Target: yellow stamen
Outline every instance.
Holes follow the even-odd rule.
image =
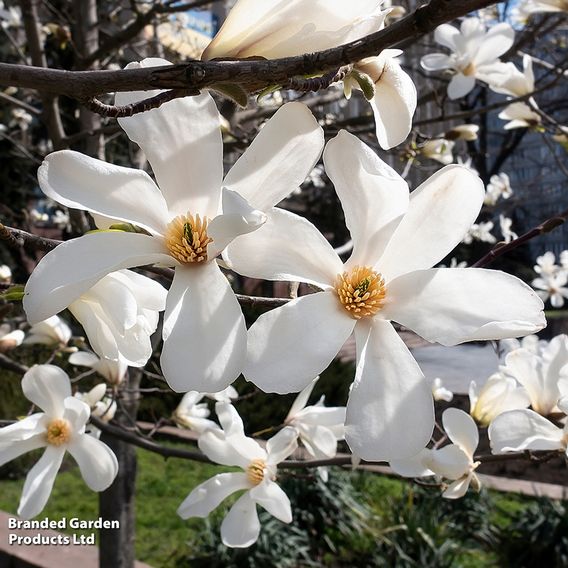
[[[69,442],[70,441],[72,432],[70,423],[65,419],[54,419],[48,423],[46,430],[46,439],[48,444],[55,446],[60,446]]]
[[[386,289],[384,280],[380,274],[374,271],[369,267],[362,267],[356,266],[350,271],[337,276],[335,284],[335,290],[338,295],[340,301],[343,306],[353,318],[358,319],[374,315],[382,308],[386,294]]]
[[[461,71],[463,75],[467,76],[471,76],[475,74],[476,70],[476,68],[473,62],[471,62]]]
[[[207,231],[208,220],[205,216],[202,220],[198,214],[195,217],[188,212],[187,216],[181,215],[173,219],[168,225],[165,237],[167,248],[172,256],[182,263],[186,264],[197,263],[207,261],[207,245],[214,241],[208,236]]]
[[[265,461],[261,459],[254,459],[249,465],[246,472],[248,480],[254,485],[257,486],[264,480],[266,465]]]

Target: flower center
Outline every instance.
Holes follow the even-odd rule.
[[[260,484],[264,479],[265,472],[266,468],[266,464],[264,460],[260,459],[255,459],[248,465],[246,473],[248,479],[252,484],[256,486]]]
[[[461,70],[462,74],[466,76],[471,76],[475,74],[476,70],[476,68],[473,62],[470,62],[466,67]]]
[[[54,419],[48,423],[46,431],[46,439],[48,444],[55,446],[60,446],[69,442],[71,437],[71,425],[66,419]]]
[[[358,319],[374,315],[382,308],[386,294],[386,289],[384,280],[380,274],[374,271],[369,267],[361,267],[357,266],[350,271],[337,276],[335,284],[335,290],[337,293],[340,301],[343,306],[353,318]]]
[[[183,264],[197,263],[207,261],[207,245],[214,241],[207,234],[208,219],[205,216],[202,220],[198,214],[195,217],[188,212],[187,216],[181,215],[175,218],[168,224],[165,237],[166,241],[166,245],[171,255]]]

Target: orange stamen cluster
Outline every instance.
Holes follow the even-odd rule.
[[[72,432],[70,423],[65,419],[54,419],[48,423],[46,430],[46,439],[48,444],[58,447],[69,442],[70,441]]]
[[[264,480],[266,465],[265,461],[261,459],[256,459],[251,462],[247,468],[246,474],[248,479],[253,485],[257,486]]]
[[[340,302],[343,306],[353,318],[358,319],[374,315],[382,308],[386,294],[385,282],[381,275],[373,270],[369,267],[362,267],[356,266],[351,270],[337,276],[335,284],[335,290],[339,297]]]
[[[197,263],[207,261],[207,245],[214,241],[208,236],[207,231],[208,220],[205,216],[202,220],[199,215],[194,216],[189,213],[186,215],[181,215],[173,219],[168,225],[165,237],[167,247],[171,255],[183,264]]]

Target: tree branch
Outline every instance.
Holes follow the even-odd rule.
[[[275,85],[286,84],[291,77],[325,73],[376,54],[408,38],[416,38],[432,31],[441,24],[495,3],[494,0],[432,0],[426,5],[420,7],[410,15],[380,31],[345,45],[315,53],[273,60],[254,60],[192,61],[184,64],[161,67],[129,69],[114,71],[66,71],[0,63],[0,85],[30,88],[46,93],[65,95],[82,101],[110,92],[162,89],[202,89],[220,83],[237,83],[252,92]]]

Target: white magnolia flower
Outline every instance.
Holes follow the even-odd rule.
[[[106,396],[107,387],[105,383],[100,383],[86,393],[77,392],[74,396],[79,400],[87,404],[90,409],[91,415],[101,419],[105,422],[109,422],[113,419],[117,409],[117,403],[111,398]]]
[[[503,23],[493,26],[486,32],[485,25],[480,19],[471,17],[463,20],[459,30],[448,24],[444,24],[436,28],[434,37],[436,42],[450,49],[452,53],[448,55],[441,53],[428,54],[422,58],[421,64],[426,70],[433,71],[448,69],[452,70],[454,74],[448,86],[448,96],[452,99],[457,99],[466,95],[474,88],[476,78],[482,78],[505,52],[513,45],[514,37],[514,30],[509,24]]]
[[[439,162],[445,165],[451,164],[454,160],[453,153],[455,142],[442,138],[430,139],[419,147],[420,153],[425,157]]]
[[[523,72],[519,71],[513,62],[501,63],[494,66],[482,79],[488,83],[489,87],[495,92],[513,97],[520,97],[534,92],[535,88],[535,79],[533,70],[532,59],[527,53],[523,57]]]
[[[72,336],[71,330],[65,321],[55,314],[42,321],[39,321],[32,326],[23,342],[25,344],[43,344],[53,346],[65,347],[68,343]]]
[[[99,375],[103,377],[112,385],[119,385],[124,379],[128,369],[128,363],[121,357],[115,360],[112,359],[100,358],[95,354],[84,351],[79,351],[70,355],[69,361],[72,365],[88,367],[96,371]]]
[[[560,263],[563,269],[568,271],[568,250],[565,250],[561,252],[559,257]]]
[[[344,439],[345,407],[324,407],[324,396],[314,406],[305,406],[319,377],[317,377],[297,396],[284,422],[287,425],[296,429],[302,442],[310,455],[317,459],[321,459],[334,457],[337,452],[337,441]]]
[[[476,424],[468,414],[461,410],[449,407],[442,415],[443,428],[452,443],[439,449],[424,449],[415,456],[404,460],[394,460],[390,462],[390,466],[395,472],[404,477],[425,477],[434,475],[438,478],[453,481],[442,493],[443,498],[455,499],[463,497],[471,483],[477,491],[480,487],[480,481],[474,472],[481,463],[474,461],[474,454],[479,442],[479,435]]]
[[[433,379],[432,386],[432,393],[435,401],[442,401],[451,402],[453,399],[453,393],[448,389],[444,387],[443,382],[441,378],[438,377]]]
[[[520,340],[513,338],[504,339],[499,342],[499,349],[502,353],[502,357],[506,356],[510,352],[517,349],[522,348],[526,349],[535,354],[541,354],[543,349],[547,346],[549,342],[544,340],[540,340],[537,335],[528,335]]]
[[[412,120],[417,106],[417,95],[416,88],[411,78],[402,68],[396,58],[402,54],[401,50],[388,49],[381,52],[379,56],[367,58],[354,65],[355,72],[365,74],[370,77],[374,85],[374,96],[370,103],[375,117],[376,129],[376,135],[380,145],[384,149],[389,149],[400,144],[407,138],[412,126]],[[351,73],[344,81],[345,96],[349,99],[353,88],[359,89],[360,85]]]
[[[221,28],[204,52],[201,59],[206,60],[217,58],[242,58],[261,56],[270,59],[304,54],[336,47],[364,37],[381,29],[388,11],[381,11],[382,0],[351,0],[348,4],[341,0],[238,0],[229,13]]]
[[[243,375],[266,392],[286,393],[303,390],[331,361],[354,330],[357,347],[357,371],[347,407],[346,439],[353,451],[365,459],[388,459],[416,454],[429,440],[433,425],[433,403],[430,385],[389,321],[398,322],[430,341],[452,346],[465,341],[523,335],[544,327],[541,301],[531,289],[515,277],[498,271],[474,269],[429,269],[455,248],[481,208],[484,192],[483,183],[466,169],[454,165],[440,170],[410,195],[407,183],[357,138],[343,131],[325,147],[324,164],[340,198],[355,247],[346,265],[312,223],[288,212],[273,207],[266,224],[256,234],[238,238],[225,253],[234,270],[248,277],[311,283],[324,291],[301,297],[261,316],[249,330],[248,359]]]
[[[0,353],[5,353],[9,351],[22,344],[25,334],[22,330],[12,330],[10,324],[0,324]]]
[[[30,416],[9,426],[0,429],[0,466],[30,451],[40,448],[46,448],[42,456],[29,472],[25,481],[17,514],[23,518],[30,518],[39,514],[45,506],[50,495],[58,471],[67,450],[73,456],[87,485],[94,491],[102,491],[109,487],[118,473],[118,464],[115,456],[108,446],[85,433],[85,425],[90,415],[90,407],[72,396],[69,378],[66,373],[57,367],[49,365],[35,365],[22,378],[22,387],[24,394],[31,402],[44,411]]]
[[[256,441],[245,436],[242,421],[234,408],[228,403],[217,403],[216,408],[217,414],[223,429],[208,430],[199,437],[198,445],[205,455],[213,461],[220,464],[242,468],[243,472],[222,473],[201,484],[193,490],[178,508],[178,514],[184,519],[195,517],[205,518],[227,497],[237,491],[246,490],[233,505],[221,525],[221,538],[226,546],[244,548],[252,545],[259,538],[260,526],[256,508],[257,504],[281,521],[287,523],[292,521],[290,501],[284,492],[275,482],[277,471],[277,465],[294,452],[297,447],[297,431],[293,428],[284,428],[268,441],[265,449]]]
[[[531,285],[544,302],[549,300],[553,308],[561,308],[564,304],[566,299],[568,299],[568,273],[562,271],[555,274],[547,275],[534,279],[531,283]]]
[[[509,105],[497,116],[500,118],[508,121],[504,128],[505,130],[509,130],[519,128],[531,128],[541,123],[541,116],[528,105],[522,102],[517,102]],[[533,100],[532,105],[536,106]]]
[[[231,10],[221,29],[204,52],[202,59],[264,57],[269,59],[299,55],[335,47],[364,37],[383,28],[385,17],[389,11],[381,11],[381,0],[353,0],[347,4],[342,0],[239,0]],[[345,93],[348,99],[353,88],[359,88],[359,83],[354,76],[362,74],[367,75],[374,85],[374,96],[370,101],[375,117],[377,138],[383,148],[388,149],[402,143],[409,134],[417,102],[416,89],[412,80],[402,69],[396,58],[401,54],[401,50],[385,50],[377,56],[364,59],[354,66],[354,72],[344,79]]]
[[[11,280],[12,276],[12,272],[9,266],[5,265],[0,265],[0,282],[8,282]]]
[[[549,420],[530,409],[507,412],[499,416],[491,425],[488,432],[491,445],[492,453],[497,454],[527,450],[556,450],[565,451],[568,457],[568,420],[562,428],[557,426]],[[558,405],[561,411],[568,415],[568,399],[563,398]]]
[[[518,238],[518,234],[511,230],[512,224],[512,219],[500,214],[499,219],[501,234],[502,232],[504,242],[507,243],[511,242],[513,240]]]
[[[77,299],[71,302],[68,307],[71,312],[83,327],[93,350],[102,358],[114,361],[116,369],[122,369],[128,365],[136,367],[144,366],[152,354],[151,336],[157,328],[160,312],[165,308],[167,291],[163,286],[151,279],[128,270],[120,270],[104,276]]]
[[[539,274],[544,277],[545,276],[555,275],[560,271],[561,267],[556,264],[556,260],[555,255],[551,251],[547,251],[543,255],[536,257],[536,264],[534,267],[535,272]]]
[[[510,377],[505,376],[502,372],[497,372],[490,376],[481,389],[479,390],[475,381],[471,381],[469,389],[470,413],[477,423],[485,427],[489,425],[495,418],[503,412],[515,409],[527,408],[530,404],[529,396],[524,387],[520,387],[515,379]]]
[[[226,388],[241,373],[246,353],[246,328],[242,311],[228,281],[214,259],[238,235],[255,230],[266,220],[263,214],[250,208],[238,194],[222,187],[240,183],[247,186],[249,193],[285,196],[301,184],[318,159],[321,148],[321,130],[306,107],[298,102],[285,105],[264,127],[251,146],[223,181],[222,144],[218,112],[212,97],[206,93],[199,96],[176,99],[158,108],[118,121],[129,137],[144,149],[160,189],[144,171],[112,165],[72,151],[55,152],[46,158],[37,175],[43,191],[66,206],[90,211],[108,218],[135,225],[143,229],[142,233],[106,231],[86,235],[63,243],[44,257],[28,281],[24,303],[29,318],[36,320],[62,309],[88,290],[105,275],[118,269],[149,264],[175,265],[175,276],[167,297],[163,329],[162,370],[171,388],[176,391],[214,392]],[[121,105],[152,96],[155,92],[117,94],[116,103]],[[153,59],[142,62],[142,66],[163,65],[165,60]]]
[[[462,124],[454,127],[450,130],[446,132],[445,137],[450,140],[455,140],[474,141],[478,139],[479,126],[474,124]]]
[[[511,197],[513,193],[510,183],[510,177],[505,173],[501,173],[496,175],[491,176],[489,184],[487,186],[486,195],[484,201],[485,205],[494,206],[500,198],[507,199]]]
[[[538,12],[564,12],[568,11],[568,4],[567,0],[521,0],[522,9],[525,13],[530,14]]]
[[[488,222],[473,223],[462,239],[463,244],[471,244],[474,240],[477,241],[486,242],[492,244],[497,242],[496,237],[490,233],[494,227],[494,223],[491,221],[486,221]]]
[[[201,402],[205,395],[194,391],[188,391],[183,397],[173,414],[173,420],[180,426],[194,431],[198,433],[202,433],[207,430],[213,428],[219,428],[217,424],[213,421],[208,419],[210,411],[206,402]]]
[[[557,403],[561,396],[559,385],[560,378],[568,371],[568,336],[563,334],[554,337],[544,349],[538,354],[522,348],[508,353],[505,360],[505,366],[501,367],[502,371],[515,378],[527,391],[532,409],[539,414],[546,416],[555,411]]]

